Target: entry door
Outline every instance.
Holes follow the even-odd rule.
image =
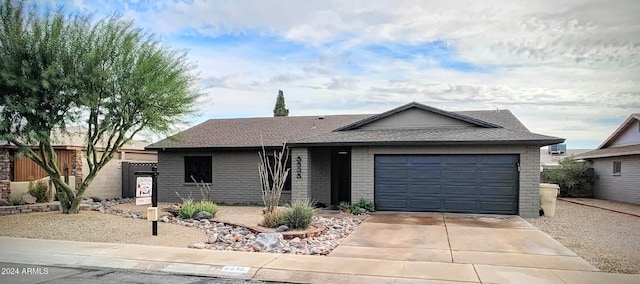
[[[342,202],[351,202],[351,149],[347,147],[341,148],[332,148],[331,155],[331,201],[332,205],[336,205]]]

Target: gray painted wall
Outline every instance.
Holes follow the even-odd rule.
[[[636,204],[640,205],[640,155],[632,155],[634,156],[613,157],[596,159],[592,161],[592,165],[597,176],[595,183],[594,194],[596,198],[604,199]],[[613,161],[621,161],[621,171],[620,175],[613,175]]]
[[[410,128],[420,128],[443,127],[474,127],[472,125],[462,121],[419,109],[410,109],[404,111],[368,124],[360,128],[369,130],[376,129],[387,129]]]
[[[311,200],[317,202],[321,202],[327,205],[331,205],[331,149],[326,147],[321,148],[311,148],[311,159],[313,160],[313,164],[311,168]]]
[[[519,146],[497,145],[495,146],[436,146],[432,147],[420,146],[390,147],[352,147],[352,200],[358,200],[362,198],[369,200],[374,200],[374,155],[379,154],[520,154],[519,215],[523,217],[538,217],[539,209],[539,181],[540,175],[539,152],[540,147],[536,146]]]
[[[635,145],[640,144],[640,122],[636,120],[632,125],[625,130],[609,147],[617,147],[622,146]]]
[[[162,202],[181,202],[180,198],[176,195],[176,191],[183,197],[189,197],[190,191],[194,199],[200,199],[201,195],[197,186],[192,183],[184,183],[184,156],[212,156],[213,181],[211,184],[213,201],[219,203],[251,203],[262,204],[261,185],[257,167],[259,161],[257,151],[253,151],[197,152],[158,152],[158,169],[160,174],[158,178],[158,200]],[[291,192],[283,192],[281,203],[291,202]]]

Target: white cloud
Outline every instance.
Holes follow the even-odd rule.
[[[156,33],[172,46],[189,49],[189,56],[198,64],[204,86],[213,86],[201,104],[205,116],[239,116],[270,115],[278,89],[283,89],[292,115],[379,112],[412,101],[416,101],[451,110],[509,108],[533,131],[591,143],[595,147],[615,129],[615,125],[600,123],[603,118],[622,120],[640,107],[640,2],[632,0],[483,1],[424,1],[420,0],[394,1],[345,1],[337,0],[315,1],[272,0],[258,1],[215,1],[195,0],[186,2],[165,0],[143,6],[139,3],[122,8],[125,17],[135,19],[137,24]],[[221,36],[238,35],[272,38],[300,45],[303,50],[281,51],[278,46],[269,49],[256,43],[209,46],[205,43],[184,42],[175,39],[186,35],[213,40]],[[451,62],[464,64],[457,68],[443,66],[441,55],[417,54],[413,57],[400,58],[365,49],[369,46],[411,46],[432,43],[441,43]],[[465,65],[479,70],[463,70]]]

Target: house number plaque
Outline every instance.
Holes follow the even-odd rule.
[[[301,179],[302,177],[302,158],[299,156],[297,156],[296,161],[296,177],[297,179]]]

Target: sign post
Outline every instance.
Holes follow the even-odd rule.
[[[136,171],[135,174],[137,176],[136,195],[136,205],[148,204],[149,198],[151,199],[152,207],[155,208],[157,213],[157,176],[159,175],[157,167],[155,164],[152,168],[152,171]],[[157,219],[154,215],[153,218],[148,218],[152,220],[152,234],[157,237]]]

